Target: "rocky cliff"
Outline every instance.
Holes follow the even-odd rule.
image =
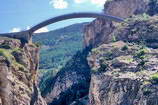
[[[1,36],[0,41],[0,104],[3,105],[46,105],[46,104],[42,97],[41,97],[36,84],[36,78],[38,66],[39,58],[39,48],[32,44],[29,44],[23,45],[19,40],[7,38],[2,38]]]
[[[26,44],[24,45],[18,40],[6,38],[0,38],[0,104],[5,105],[46,105],[46,102],[50,105],[158,105],[158,38],[158,17],[154,16],[157,12],[157,0],[111,0],[106,2],[104,9],[104,13],[125,18],[126,23],[117,23],[106,20],[98,19],[86,26],[84,40],[85,48],[91,46],[93,47],[92,51],[86,49],[83,51],[76,53],[71,60],[70,59],[57,75],[49,80],[50,82],[47,86],[44,94],[45,102],[41,96],[37,86],[37,73],[39,58],[39,49],[33,44]]]
[[[157,8],[158,3],[157,0],[110,0],[106,2],[104,6],[104,10],[103,12],[107,14],[124,18],[132,17],[131,16],[145,13],[152,16],[153,15],[157,13],[158,13]],[[108,43],[114,40],[114,37],[110,35],[115,29],[116,27],[116,23],[107,20],[97,19],[93,21],[93,22],[86,26],[84,32],[85,32],[84,39],[84,43],[85,47],[91,45],[94,47],[96,47],[104,43]]]
[[[101,46],[94,51],[92,52],[92,56],[89,58],[91,63],[93,72],[92,75],[90,91],[89,96],[90,105],[157,105],[158,102],[157,97],[158,99],[157,74],[158,70],[157,67],[158,59],[156,55],[154,54],[156,54],[158,50],[147,48],[145,48],[139,45],[131,45],[120,41],[120,42],[111,43],[109,44],[105,44]]]
[[[117,23],[106,20],[97,19],[93,21],[93,22],[86,26],[85,31],[84,42],[85,46],[92,46],[93,48],[88,57],[88,62],[91,69],[91,78],[89,96],[89,104],[92,105],[158,105],[158,59],[157,55],[158,49],[158,38],[157,40],[158,34],[158,17],[153,15],[157,14],[158,0],[110,0],[105,3],[104,8],[104,13],[125,18],[125,23]]]
[[[118,25],[115,29],[110,35],[114,35],[115,39],[115,42],[111,42],[106,44],[103,44],[98,47],[93,49],[88,58],[89,64],[92,70],[90,90],[89,95],[89,99],[90,105],[158,105],[158,55],[157,57],[158,49],[157,45],[158,43],[157,39],[158,35],[158,24],[157,16],[150,17],[150,16],[137,16],[127,19],[127,23],[122,23]]]

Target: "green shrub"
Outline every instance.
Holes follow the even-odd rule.
[[[0,47],[1,48],[7,49],[11,49],[11,47],[7,44],[3,43],[5,44],[1,44]]]
[[[8,62],[11,63],[13,59],[13,56],[11,55],[9,50],[3,49],[0,48],[0,56],[1,56],[5,57]]]
[[[113,56],[113,52],[112,51],[108,51],[107,54],[106,60],[112,60],[114,55]]]
[[[100,68],[98,70],[99,72],[103,72],[107,70],[108,66],[108,64],[107,64],[105,59],[101,59],[100,62]]]
[[[145,55],[145,51],[143,50],[142,50],[138,51],[138,53],[136,55],[136,57],[140,58],[141,56]]]
[[[41,47],[42,45],[42,43],[38,42],[33,43],[37,46],[35,47]]]
[[[145,63],[147,62],[147,57],[149,57],[145,54],[149,52],[150,51],[146,48],[142,47],[135,55],[135,57],[139,59],[140,61],[138,65],[140,68],[140,70],[144,68]]]
[[[140,66],[144,66],[146,62],[143,60],[142,59],[138,65]]]
[[[150,16],[148,14],[144,13],[143,12],[142,16],[144,20],[150,19],[149,18]]]
[[[156,73],[151,76],[152,83],[157,84],[158,84],[158,73]]]
[[[128,50],[128,46],[126,45],[125,45],[120,49],[124,51],[127,50]]]
[[[18,51],[19,53],[20,49],[16,49],[10,50],[0,48],[0,56],[1,56],[5,57],[8,65],[12,65],[16,68],[19,69],[17,68],[24,69],[24,66],[16,61],[15,57],[12,55],[13,52]]]
[[[19,53],[23,51],[21,48],[15,48],[11,51],[14,52],[19,52]]]
[[[116,38],[113,34],[112,38],[112,42],[116,42]]]
[[[101,68],[100,66],[99,71],[104,71],[102,72],[106,71],[106,70],[108,66],[107,64],[101,64]]]
[[[98,71],[98,69],[96,68],[92,68],[91,71],[93,73],[97,73]]]
[[[152,91],[148,88],[144,88],[143,91],[143,95],[147,95],[146,96],[150,94],[151,92]]]
[[[144,55],[149,52],[148,49],[144,48],[141,48],[135,55],[135,57],[140,58],[138,59],[144,60],[147,56]]]

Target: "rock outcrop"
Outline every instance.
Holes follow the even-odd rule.
[[[106,2],[104,6],[104,13],[111,14],[109,15],[119,16],[123,18],[126,18],[125,23],[118,23],[97,19],[85,27],[85,31],[84,42],[85,46],[92,46],[93,48],[87,59],[91,68],[92,73],[91,74],[91,79],[89,95],[89,104],[92,105],[158,105],[158,86],[157,88],[158,82],[158,59],[157,55],[158,49],[158,39],[157,41],[158,33],[158,23],[157,16],[153,16],[157,13],[158,1],[156,0],[111,0]]]
[[[157,8],[157,0],[109,0],[111,1],[107,1],[104,6],[104,10],[103,12],[107,14],[124,18],[132,17],[131,16],[145,13],[150,15],[154,15],[154,14],[158,13]],[[114,40],[114,37],[110,35],[115,29],[116,27],[116,23],[112,22],[108,20],[97,19],[93,21],[93,22],[86,26],[84,32],[85,32],[84,39],[84,43],[85,47],[89,46],[90,45],[94,47],[96,47],[104,43],[108,43]]]
[[[41,96],[37,86],[36,83],[36,73],[38,68],[39,56],[39,48],[38,48],[33,44],[26,44],[23,46],[21,42],[19,40],[2,37],[0,39],[0,103],[3,105],[46,105],[46,103]]]
[[[106,44],[103,44],[98,47],[93,49],[88,58],[89,64],[92,70],[91,81],[89,96],[89,101],[90,105],[158,105],[158,59],[157,55],[158,53],[158,49],[157,45],[158,43],[157,39],[158,35],[157,30],[158,23],[157,16],[152,17],[148,16],[137,16],[126,20],[128,24],[124,23],[117,25],[116,29],[109,35],[114,35],[115,39],[115,42],[111,42]]]
[[[131,42],[138,43],[142,42],[143,43],[148,47],[157,48],[158,48],[158,23],[157,25],[158,20],[158,16],[153,16],[151,17],[147,15],[142,15],[138,16],[134,16],[131,18],[127,19],[127,23],[123,23],[118,25],[116,29],[116,30],[112,31],[114,32],[110,34],[111,36],[115,37],[115,41],[119,40]]]

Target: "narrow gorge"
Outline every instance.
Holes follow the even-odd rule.
[[[125,22],[118,23],[98,18],[91,22],[72,26],[70,30],[76,33],[78,39],[73,39],[74,35],[70,38],[71,40],[66,39],[65,43],[71,42],[74,45],[76,41],[81,41],[80,33],[84,34],[83,36],[83,43],[84,47],[81,51],[81,43],[77,43],[75,47],[78,47],[80,51],[74,52],[71,58],[66,61],[57,73],[48,72],[45,77],[49,76],[42,85],[42,89],[38,89],[41,87],[40,81],[42,77],[39,78],[38,73],[40,60],[39,55],[40,49],[39,45],[31,43],[23,45],[20,40],[2,37],[0,37],[0,105],[158,105],[158,15],[157,17],[158,9],[158,0],[109,0],[105,2],[103,13],[124,18]],[[40,34],[35,37],[34,42],[41,41],[41,38],[46,41],[50,33],[41,33],[45,35],[43,36]],[[67,32],[69,32],[68,34],[72,34],[71,32],[64,30],[69,28],[64,28],[62,35]],[[54,44],[53,40],[54,41],[57,35],[56,35],[54,39],[45,44]],[[57,41],[59,42],[69,36],[60,37],[62,39]],[[54,67],[51,62],[48,67]],[[81,32],[84,26],[84,33]],[[60,59],[55,59],[53,61],[57,61]],[[59,29],[55,32],[58,33]],[[80,30],[76,29],[80,28]],[[57,45],[61,45],[55,43]]]

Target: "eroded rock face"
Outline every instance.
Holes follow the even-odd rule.
[[[111,15],[120,17],[125,18],[127,18],[133,15],[136,15],[146,13],[150,15],[152,10],[152,15],[156,14],[158,12],[155,12],[157,7],[156,3],[151,3],[151,0],[111,0],[107,2],[106,2],[104,6],[104,13]],[[108,43],[113,41],[114,40],[115,40],[111,33],[115,30],[116,26],[117,23],[112,22],[107,20],[97,19],[93,21],[93,22],[86,26],[85,30],[83,31],[85,32],[84,39],[84,43],[85,47],[90,45],[94,47],[96,47],[104,43]],[[153,5],[154,4],[156,5]]]
[[[138,14],[142,14],[148,11],[149,7],[148,4],[148,0],[113,0],[106,2],[104,6],[104,12],[107,14],[111,14],[111,15],[120,17],[125,18],[132,16],[133,14],[137,15]]]
[[[158,53],[158,49],[155,49],[144,47],[140,45],[122,42],[123,41],[119,41],[114,43],[104,44],[93,50],[90,56],[88,57],[89,63],[92,69],[91,83],[89,97],[90,105],[157,105],[158,101],[158,91],[157,82],[155,85],[154,79],[153,81],[152,76],[156,74],[158,71],[158,59],[157,55]]]
[[[122,24],[118,25],[115,31],[110,35],[115,35],[116,42],[106,43],[108,44],[103,44],[98,47],[93,49],[88,58],[89,64],[92,70],[91,83],[90,89],[89,98],[90,105],[157,105],[158,101],[158,80],[157,82],[158,76],[158,59],[157,34],[158,36],[157,29],[157,16],[151,17],[143,17],[137,16],[128,20],[128,24]]]
[[[133,17],[129,19],[128,18],[128,23],[123,23],[117,26],[116,30],[111,34],[116,40],[121,40],[125,41],[138,43],[140,42],[144,42],[145,45],[149,47],[156,48],[158,48],[158,23],[157,25],[158,20],[158,16],[152,16],[154,17],[146,16],[135,16]]]
[[[38,68],[39,56],[39,47],[38,49],[35,45],[27,44],[24,46],[22,46],[21,42],[18,40],[7,38],[0,38],[0,98],[2,105],[46,105],[46,103],[41,96],[38,90],[36,83],[36,72]]]
[[[96,87],[91,90],[90,91],[90,105],[157,105],[158,100],[157,99],[158,90],[157,85],[146,84],[146,85],[141,82],[138,80],[134,80],[127,78],[118,78],[116,79],[110,76],[108,76],[103,74],[99,74],[97,75],[93,75],[92,78],[91,86]]]
[[[88,25],[85,29],[85,46],[93,45],[92,46],[94,48],[87,59],[92,70],[91,81],[89,96],[89,104],[92,105],[158,105],[158,86],[157,88],[158,82],[157,80],[158,74],[157,75],[158,70],[158,59],[157,55],[158,51],[157,47],[158,43],[157,38],[158,33],[157,32],[157,25],[158,19],[157,21],[157,16],[153,16],[157,13],[157,0],[113,0],[106,3],[105,6],[104,12],[115,16],[119,16],[125,18],[131,17],[125,21],[128,23],[116,23],[108,21],[97,19]],[[142,13],[147,13],[153,17],[148,16]],[[141,14],[141,16],[137,15]],[[131,16],[136,15],[138,16]]]

